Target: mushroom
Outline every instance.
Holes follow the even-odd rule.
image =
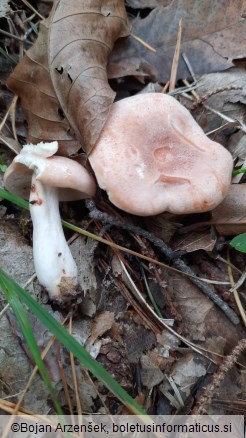
[[[51,299],[61,303],[76,296],[79,291],[76,265],[66,241],[63,231],[59,211],[59,201],[77,200],[94,196],[96,189],[95,181],[85,168],[75,161],[67,157],[53,156],[58,150],[58,142],[40,143],[36,145],[31,144],[24,146],[20,153],[13,161],[7,170],[4,177],[4,184],[7,190],[21,197],[28,199],[30,193],[29,203],[33,226],[33,250],[35,270],[39,281],[47,290]]]
[[[221,145],[212,141],[207,137],[188,111],[173,97],[160,93],[139,94],[113,103],[112,109],[96,144],[89,157],[90,162],[100,187],[107,191],[110,200],[113,204],[129,213],[142,216],[155,215],[165,211],[176,214],[180,214],[209,211],[217,206],[227,194],[230,185],[233,162],[230,153]]]

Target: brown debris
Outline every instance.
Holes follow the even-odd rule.
[[[125,346],[120,342],[109,339],[104,339],[103,343],[98,356],[98,360],[105,368],[116,380],[122,387],[130,389],[132,384],[132,378],[133,380],[132,371],[128,359]]]
[[[93,147],[107,118],[115,94],[108,84],[106,68],[108,57],[117,38],[125,36],[129,33],[129,28],[123,0],[107,1],[101,6],[92,1],[86,3],[86,8],[83,1],[72,0],[68,3],[63,0],[56,0],[49,17],[41,23],[38,39],[8,79],[7,84],[10,89],[20,96],[22,106],[26,114],[29,129],[28,142],[37,143],[42,140],[46,141],[59,140],[59,153],[63,155],[70,155],[76,152],[82,145],[87,152]]]
[[[228,363],[224,356],[233,351],[239,339],[245,336],[242,325],[234,326],[210,300],[186,277],[115,249],[115,254],[110,248],[81,235],[71,246],[79,268],[79,283],[85,296],[74,315],[72,334],[118,381],[148,413],[190,413],[195,399],[210,413],[245,413],[245,387],[244,358],[240,356],[236,367],[225,366],[224,373],[215,374],[214,364]],[[232,59],[245,49],[245,40],[239,41],[238,36],[245,24],[242,18],[238,21],[241,1],[153,0],[126,0],[130,13],[140,14],[133,22],[133,32],[158,50],[153,54],[129,36],[127,44],[122,40],[117,43],[109,70],[117,78],[113,86],[124,96],[140,91],[163,92],[163,84],[142,84],[143,77],[151,77],[166,81],[165,92],[168,88],[180,14],[183,14],[184,35],[178,74],[183,80],[188,71],[182,59],[182,51],[186,53],[196,73],[219,70],[232,63]],[[169,261],[176,267],[185,268],[174,256],[176,248],[189,252],[184,265],[192,268],[191,272],[211,280],[228,281],[227,266],[214,258],[229,241],[222,238],[216,241],[216,231],[211,234],[210,213],[206,214],[206,231],[190,233],[177,238],[177,230],[186,224],[196,225],[200,217],[163,215],[143,219],[122,214],[107,202],[103,193],[98,193],[96,204],[103,215],[90,218],[85,208],[63,207],[63,217],[112,241],[162,262]],[[185,106],[196,108],[193,113],[206,132],[215,131],[209,137],[228,146],[238,166],[246,167],[244,123],[246,119],[246,82],[244,66],[227,71],[205,75],[195,85],[200,98],[197,103],[183,96],[180,90],[173,90]],[[72,371],[68,353],[56,343],[45,360],[51,379],[56,385],[62,407],[77,412],[76,388],[73,372],[75,370],[81,407],[85,412],[119,413],[123,409],[110,393],[75,361]],[[0,208],[0,257],[4,268],[22,285],[34,271],[30,247],[30,221],[16,207],[4,201]],[[2,317],[0,323],[4,335],[0,344],[0,382],[1,396],[16,401],[28,377],[30,357],[26,358],[23,350],[27,351],[24,339],[16,323],[9,326],[6,318]],[[74,153],[81,145],[81,133],[76,133],[66,113],[57,100],[52,107],[52,93],[46,108],[47,96],[32,109],[42,117],[52,118],[38,127],[33,113],[30,120],[34,123],[32,134],[48,131],[60,136],[61,149],[64,155]],[[50,397],[43,387],[43,383],[37,376],[25,399],[25,406],[42,413],[50,409]],[[10,137],[10,128],[16,127],[19,142],[23,145],[26,132],[22,116],[5,125],[0,140],[17,153],[20,145]],[[215,289],[217,294],[237,312],[233,296],[229,291],[230,285],[210,285],[197,280],[208,291]],[[33,317],[30,321],[42,351],[51,335]],[[238,269],[245,270],[245,255],[231,250],[230,255],[235,283],[238,278]],[[61,316],[47,305],[47,296],[36,283],[29,285],[30,292],[57,318]],[[160,320],[148,295],[141,266],[152,295],[163,317],[172,319]],[[1,71],[0,80],[6,77],[13,65],[6,59],[0,58]],[[51,0],[40,0],[34,4],[44,17],[51,4]],[[1,115],[6,109],[5,101],[10,100],[10,93],[6,88],[0,96]],[[102,107],[101,96],[97,96],[97,106],[93,107],[102,124],[98,110],[105,116],[108,106]],[[54,92],[54,84],[44,76],[39,88],[47,86],[46,91]],[[60,79],[68,70],[70,64],[62,59],[63,72],[52,71]],[[7,164],[10,159],[5,146],[0,151],[0,155]],[[135,74],[136,89],[131,81],[120,76],[131,73]],[[205,106],[217,109],[232,121],[228,122]],[[39,41],[49,29],[42,24]],[[202,392],[208,381],[212,383],[207,394]],[[219,27],[225,41],[217,41]],[[232,30],[228,40],[225,22]],[[22,25],[19,12],[15,12],[18,16],[14,22]],[[243,302],[245,295],[243,286],[239,292]],[[15,42],[18,50],[22,53],[23,45]],[[121,261],[131,277],[129,282]],[[83,113],[83,124],[90,111]],[[64,86],[66,98],[69,93],[69,87]],[[14,45],[10,42],[9,50],[10,56]],[[68,312],[69,302],[61,312]],[[22,28],[26,31],[29,25],[28,21]],[[241,199],[240,183],[237,196]],[[216,380],[224,383],[218,388]],[[53,128],[58,123],[59,130]]]
[[[216,208],[212,212],[212,222],[215,226],[218,232],[222,235],[227,236],[240,234],[246,232],[246,183],[242,184],[233,184],[230,189],[229,193],[222,203]]]
[[[138,76],[142,75],[154,81],[165,83],[169,80],[176,41],[179,19],[183,19],[183,33],[181,49],[181,53],[185,53],[194,69],[196,75],[225,70],[233,65],[232,59],[242,58],[245,54],[245,30],[246,24],[241,15],[242,0],[236,0],[232,2],[228,0],[198,0],[175,0],[166,6],[162,3],[153,9],[145,19],[138,17],[133,22],[132,32],[157,49],[157,53],[152,53],[146,50],[134,40],[130,38],[118,42],[110,58],[110,64],[117,64],[117,76],[131,75]],[[183,79],[190,75],[184,60],[180,58],[177,79]],[[109,69],[111,77],[115,77],[113,69]]]

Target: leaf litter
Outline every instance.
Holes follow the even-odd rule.
[[[146,50],[135,41],[129,38],[118,42],[110,59],[109,67],[110,77],[114,77],[113,65],[117,65],[117,75],[121,76],[130,75],[141,75],[156,82],[166,83],[170,78],[170,71],[176,43],[176,38],[180,19],[183,19],[183,36],[181,48],[181,53],[185,53],[197,75],[218,71],[223,71],[233,65],[233,59],[242,59],[245,55],[245,17],[243,13],[243,0],[236,0],[232,2],[228,0],[205,0],[175,0],[166,6],[162,2],[151,10],[148,16],[144,18],[138,17],[132,20],[132,32],[140,37],[157,50],[157,54]],[[185,79],[190,73],[182,56],[180,59],[177,79]]]
[[[7,80],[7,84],[10,89],[20,96],[22,107],[25,112],[29,129],[28,142],[37,143],[42,140],[50,141],[59,140],[59,152],[63,155],[70,155],[78,151],[83,146],[88,154],[99,136],[115,97],[115,94],[108,84],[106,67],[108,58],[116,39],[130,33],[123,1],[106,2],[101,8],[100,2],[89,2],[85,5],[83,1],[74,0],[69,3],[63,0],[56,0],[48,19],[40,23],[40,30],[37,41],[32,47]]]
[[[185,52],[196,73],[204,75],[197,84],[199,96],[204,96],[221,87],[226,90],[210,97],[192,112],[207,132],[221,128],[222,121],[218,112],[226,115],[243,126],[245,115],[245,82],[243,69],[238,67],[222,72],[233,65],[232,60],[243,57],[245,44],[239,37],[245,26],[241,10],[242,2],[238,0],[231,5],[226,1],[213,3],[213,8],[209,8],[209,2],[197,2],[193,0],[166,2],[129,0],[126,4],[132,8],[151,8],[145,19],[140,17],[132,20],[132,32],[158,50],[152,53],[130,37],[116,40],[129,34],[130,30],[124,10],[123,2],[105,2],[100,20],[92,16],[91,1],[86,17],[84,9],[74,3],[67,9],[65,2],[56,0],[50,17],[41,23],[38,39],[8,79],[8,86],[20,95],[28,127],[28,140],[35,143],[41,140],[59,139],[60,153],[66,155],[75,154],[82,146],[86,154],[90,152],[105,122],[116,92],[120,93],[118,85],[123,82],[126,94],[143,90],[142,77],[150,78],[164,85],[170,79],[171,65],[177,37],[178,21],[183,18],[183,30],[181,52]],[[132,395],[145,402],[151,389],[155,389],[149,405],[160,410],[164,399],[170,413],[174,413],[186,403],[194,404],[196,387],[200,388],[206,383],[207,369],[212,360],[219,365],[220,355],[228,354],[239,339],[245,335],[242,326],[234,327],[209,299],[185,278],[165,269],[144,264],[146,279],[155,301],[159,304],[164,320],[173,319],[167,295],[162,291],[167,290],[181,317],[174,321],[177,332],[201,346],[200,354],[182,345],[176,336],[171,340],[168,330],[152,323],[150,314],[133,300],[130,305],[128,299],[131,289],[122,270],[112,270],[112,253],[80,237],[73,242],[72,249],[80,269],[80,281],[85,292],[85,298],[74,317],[73,334],[111,373]],[[7,205],[1,224],[5,240],[0,252],[1,262],[21,285],[33,273],[31,251],[27,236],[20,240],[20,211]],[[218,279],[221,266],[213,258],[216,253],[224,254],[222,237],[213,240],[209,230],[191,238],[184,250],[191,249],[189,261],[199,274]],[[153,233],[157,231],[163,240],[175,244],[180,229],[189,224],[189,218],[167,217],[161,215],[152,220],[137,218],[137,223]],[[85,389],[79,393],[84,411],[94,412],[101,398],[101,406],[112,406],[112,402],[79,366],[75,364],[79,386]],[[64,400],[64,389],[62,385],[62,372],[66,377],[74,408],[74,383],[69,360],[64,351],[59,351],[59,362],[56,353],[46,358],[52,380],[58,384],[61,400]],[[154,256],[159,257],[159,252],[120,228],[110,226],[109,233],[114,240],[139,251],[154,251]],[[128,273],[144,298],[149,300],[139,265],[129,256],[120,259]],[[235,371],[226,375],[226,385],[235,401],[246,397],[242,381],[242,374],[239,369],[235,380]],[[225,146],[238,130],[235,125],[210,135]],[[36,282],[29,291],[48,307],[47,298]],[[180,57],[177,80],[191,74]],[[108,85],[106,69],[109,53],[115,46],[108,65],[108,76],[117,78],[113,91]],[[109,45],[104,49],[93,38],[87,42],[87,35],[99,28],[98,39]],[[45,393],[36,409],[45,412],[50,397]],[[20,253],[28,249],[27,267],[16,253],[16,238]],[[48,337],[38,328],[37,335],[41,348],[45,346]],[[229,288],[216,285],[218,292],[233,304],[227,293]],[[114,209],[104,200],[101,209],[118,217]],[[75,208],[74,212],[65,210],[66,214],[79,221],[82,214]],[[125,74],[134,76],[139,85],[132,88]],[[223,388],[215,394],[217,400],[229,397]],[[13,324],[8,336],[13,336],[12,331],[23,342],[17,327]],[[189,101],[180,90],[177,95],[188,108]],[[237,153],[235,147],[235,160],[243,159],[243,148]],[[237,255],[236,264],[241,267],[245,261]],[[9,381],[4,373],[4,383],[9,386],[15,377]],[[114,400],[114,409],[121,413],[121,407]],[[33,407],[27,396],[24,406]],[[211,398],[211,411],[218,412]],[[237,83],[238,89],[228,89],[229,85]],[[132,389],[136,375],[139,386]],[[208,103],[217,113],[204,107]],[[221,270],[221,279],[226,279],[225,271]],[[84,227],[91,222],[83,217]],[[190,223],[196,224],[197,218],[190,218]],[[6,397],[6,385],[0,395]],[[24,388],[17,385],[12,393]],[[77,39],[72,37],[71,29],[75,31]],[[20,347],[21,355],[28,362]],[[129,217],[123,217],[124,221],[130,221]],[[16,224],[8,228],[12,220]],[[114,21],[114,26],[105,24]],[[235,271],[235,280],[240,275]],[[71,10],[75,21],[71,20]],[[221,72],[208,75],[212,71]],[[95,221],[95,232],[98,225]]]

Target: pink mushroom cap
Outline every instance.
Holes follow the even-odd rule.
[[[56,141],[51,143],[40,143],[37,145],[27,145],[22,149],[21,153],[17,155],[5,173],[4,178],[4,185],[6,189],[12,193],[25,199],[29,198],[32,176],[35,169],[37,180],[51,187],[57,187],[58,193],[59,201],[74,201],[95,196],[96,188],[96,184],[94,179],[84,167],[77,162],[70,158],[53,155],[58,149],[58,145]],[[53,151],[49,153],[49,147]]]
[[[113,204],[129,213],[142,216],[155,215],[165,211],[177,214],[182,214],[208,211],[216,207],[225,197],[230,187],[233,163],[231,155],[224,147],[208,138],[193,118],[187,109],[171,96],[159,93],[150,93],[138,95],[124,99],[113,104],[111,112],[89,159],[100,187],[107,191],[110,200]]]

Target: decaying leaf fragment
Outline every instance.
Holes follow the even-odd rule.
[[[171,3],[173,1],[171,0],[126,0],[127,6],[129,6],[133,8],[142,8],[140,9],[149,8],[153,8],[159,6],[166,6],[166,5]]]
[[[0,17],[4,17],[11,11],[9,3],[9,0],[1,0],[0,7]]]
[[[13,91],[20,96],[22,106],[25,112],[29,128],[28,141],[34,143],[57,140],[59,144],[59,154],[68,155],[74,153],[82,146],[88,154],[97,139],[106,120],[115,95],[108,83],[106,69],[109,55],[112,50],[115,41],[129,33],[129,28],[123,0],[55,0],[50,16],[40,24],[40,31],[37,41],[11,75],[7,81],[7,86]]]
[[[225,236],[234,235],[246,232],[246,183],[242,184],[232,184],[228,194],[222,203],[212,211],[212,222],[215,226],[217,230],[220,234]]]
[[[110,76],[114,78],[114,66],[116,66],[116,74],[122,76],[129,75],[146,76],[153,81],[165,83],[169,80],[174,51],[175,49],[179,22],[181,18],[183,27],[181,53],[185,53],[196,74],[201,74],[224,70],[233,65],[232,60],[245,57],[245,31],[246,25],[244,0],[174,0],[168,4],[164,1],[142,1],[154,9],[143,19],[139,16],[134,20],[132,32],[157,50],[156,54],[150,51],[131,38],[118,42],[112,55],[109,67]],[[191,75],[181,55],[176,79],[182,79]],[[141,1],[135,1],[130,3],[138,5]]]

